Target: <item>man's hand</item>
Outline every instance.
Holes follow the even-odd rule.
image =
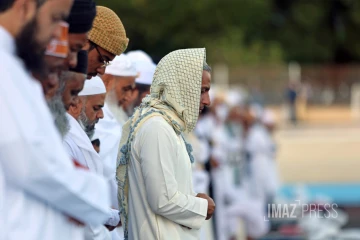
[[[211,198],[207,195],[203,193],[200,193],[195,196],[201,198],[202,198],[207,200],[208,202],[208,207],[206,220],[209,220],[212,216],[215,210],[215,204],[212,198]]]

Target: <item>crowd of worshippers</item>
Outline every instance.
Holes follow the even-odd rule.
[[[140,50],[125,52],[129,42],[124,25],[115,11],[103,6],[97,6],[93,0],[0,0],[0,74],[2,81],[0,92],[1,119],[0,126],[0,240],[68,240],[169,239],[173,240],[210,239],[233,239],[236,235],[240,218],[245,222],[247,237],[257,237],[267,232],[268,227],[262,218],[266,201],[273,196],[276,182],[267,169],[273,168],[274,146],[270,132],[261,121],[265,114],[254,116],[249,109],[238,103],[230,107],[224,99],[215,98],[210,109],[211,68],[207,65],[205,48],[180,49],[169,53],[156,65],[148,54]],[[210,195],[217,201],[216,212],[214,202]]]

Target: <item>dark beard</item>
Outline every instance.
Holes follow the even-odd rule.
[[[36,17],[26,25],[21,33],[16,37],[17,54],[23,61],[27,70],[28,70],[41,76],[41,77],[46,76],[46,67],[44,59],[44,55],[45,49],[42,49],[41,45],[36,41],[37,23]]]

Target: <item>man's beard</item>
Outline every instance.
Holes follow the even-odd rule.
[[[89,138],[91,140],[95,133],[95,124],[99,121],[97,120],[96,120],[93,122],[90,121],[86,115],[85,111],[85,107],[84,107],[81,112],[79,118],[77,120],[80,125],[85,132]]]
[[[55,121],[55,125],[58,130],[63,138],[68,133],[70,129],[69,122],[66,116],[66,111],[63,104],[61,94],[57,94],[47,102],[50,110]]]
[[[118,104],[116,94],[114,90],[110,90],[107,94],[106,98],[106,102],[111,112],[114,116],[118,123],[119,123],[122,125],[128,120],[128,116],[126,112],[123,110],[122,106],[118,106],[120,105]]]
[[[21,33],[16,37],[17,54],[23,61],[27,69],[28,70],[37,74],[41,76],[46,76],[46,65],[44,59],[44,55],[45,49],[42,49],[41,45],[36,41],[37,23],[36,17],[26,25]]]
[[[47,101],[48,106],[50,110],[55,121],[55,125],[61,135],[62,139],[68,133],[70,129],[70,125],[68,120],[66,116],[66,110],[63,103],[62,98],[62,94],[64,90],[65,85],[65,81],[59,81],[59,87],[54,97]]]

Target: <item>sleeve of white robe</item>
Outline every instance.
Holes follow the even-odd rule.
[[[175,178],[175,163],[177,158],[176,154],[177,150],[177,144],[172,128],[159,121],[154,121],[151,127],[144,129],[141,141],[141,150],[140,154],[142,171],[145,183],[145,186],[148,202],[151,208],[155,213],[181,225],[194,229],[200,229],[206,218],[208,205],[207,200],[190,195],[186,195],[179,191],[177,182]]]
[[[0,128],[0,135],[8,137],[0,139],[0,164],[2,164],[4,174],[7,181],[15,186],[36,197],[67,215],[75,218],[86,224],[99,224],[104,222],[109,217],[109,189],[105,180],[93,173],[79,169],[76,169],[64,150],[59,136],[55,132],[54,126],[43,126],[47,131],[39,131],[33,134],[25,136],[20,130],[16,120],[12,115],[8,104],[2,104],[1,109],[4,114],[1,121]],[[25,108],[22,116],[28,116]],[[37,130],[35,129],[29,129],[29,132]]]

